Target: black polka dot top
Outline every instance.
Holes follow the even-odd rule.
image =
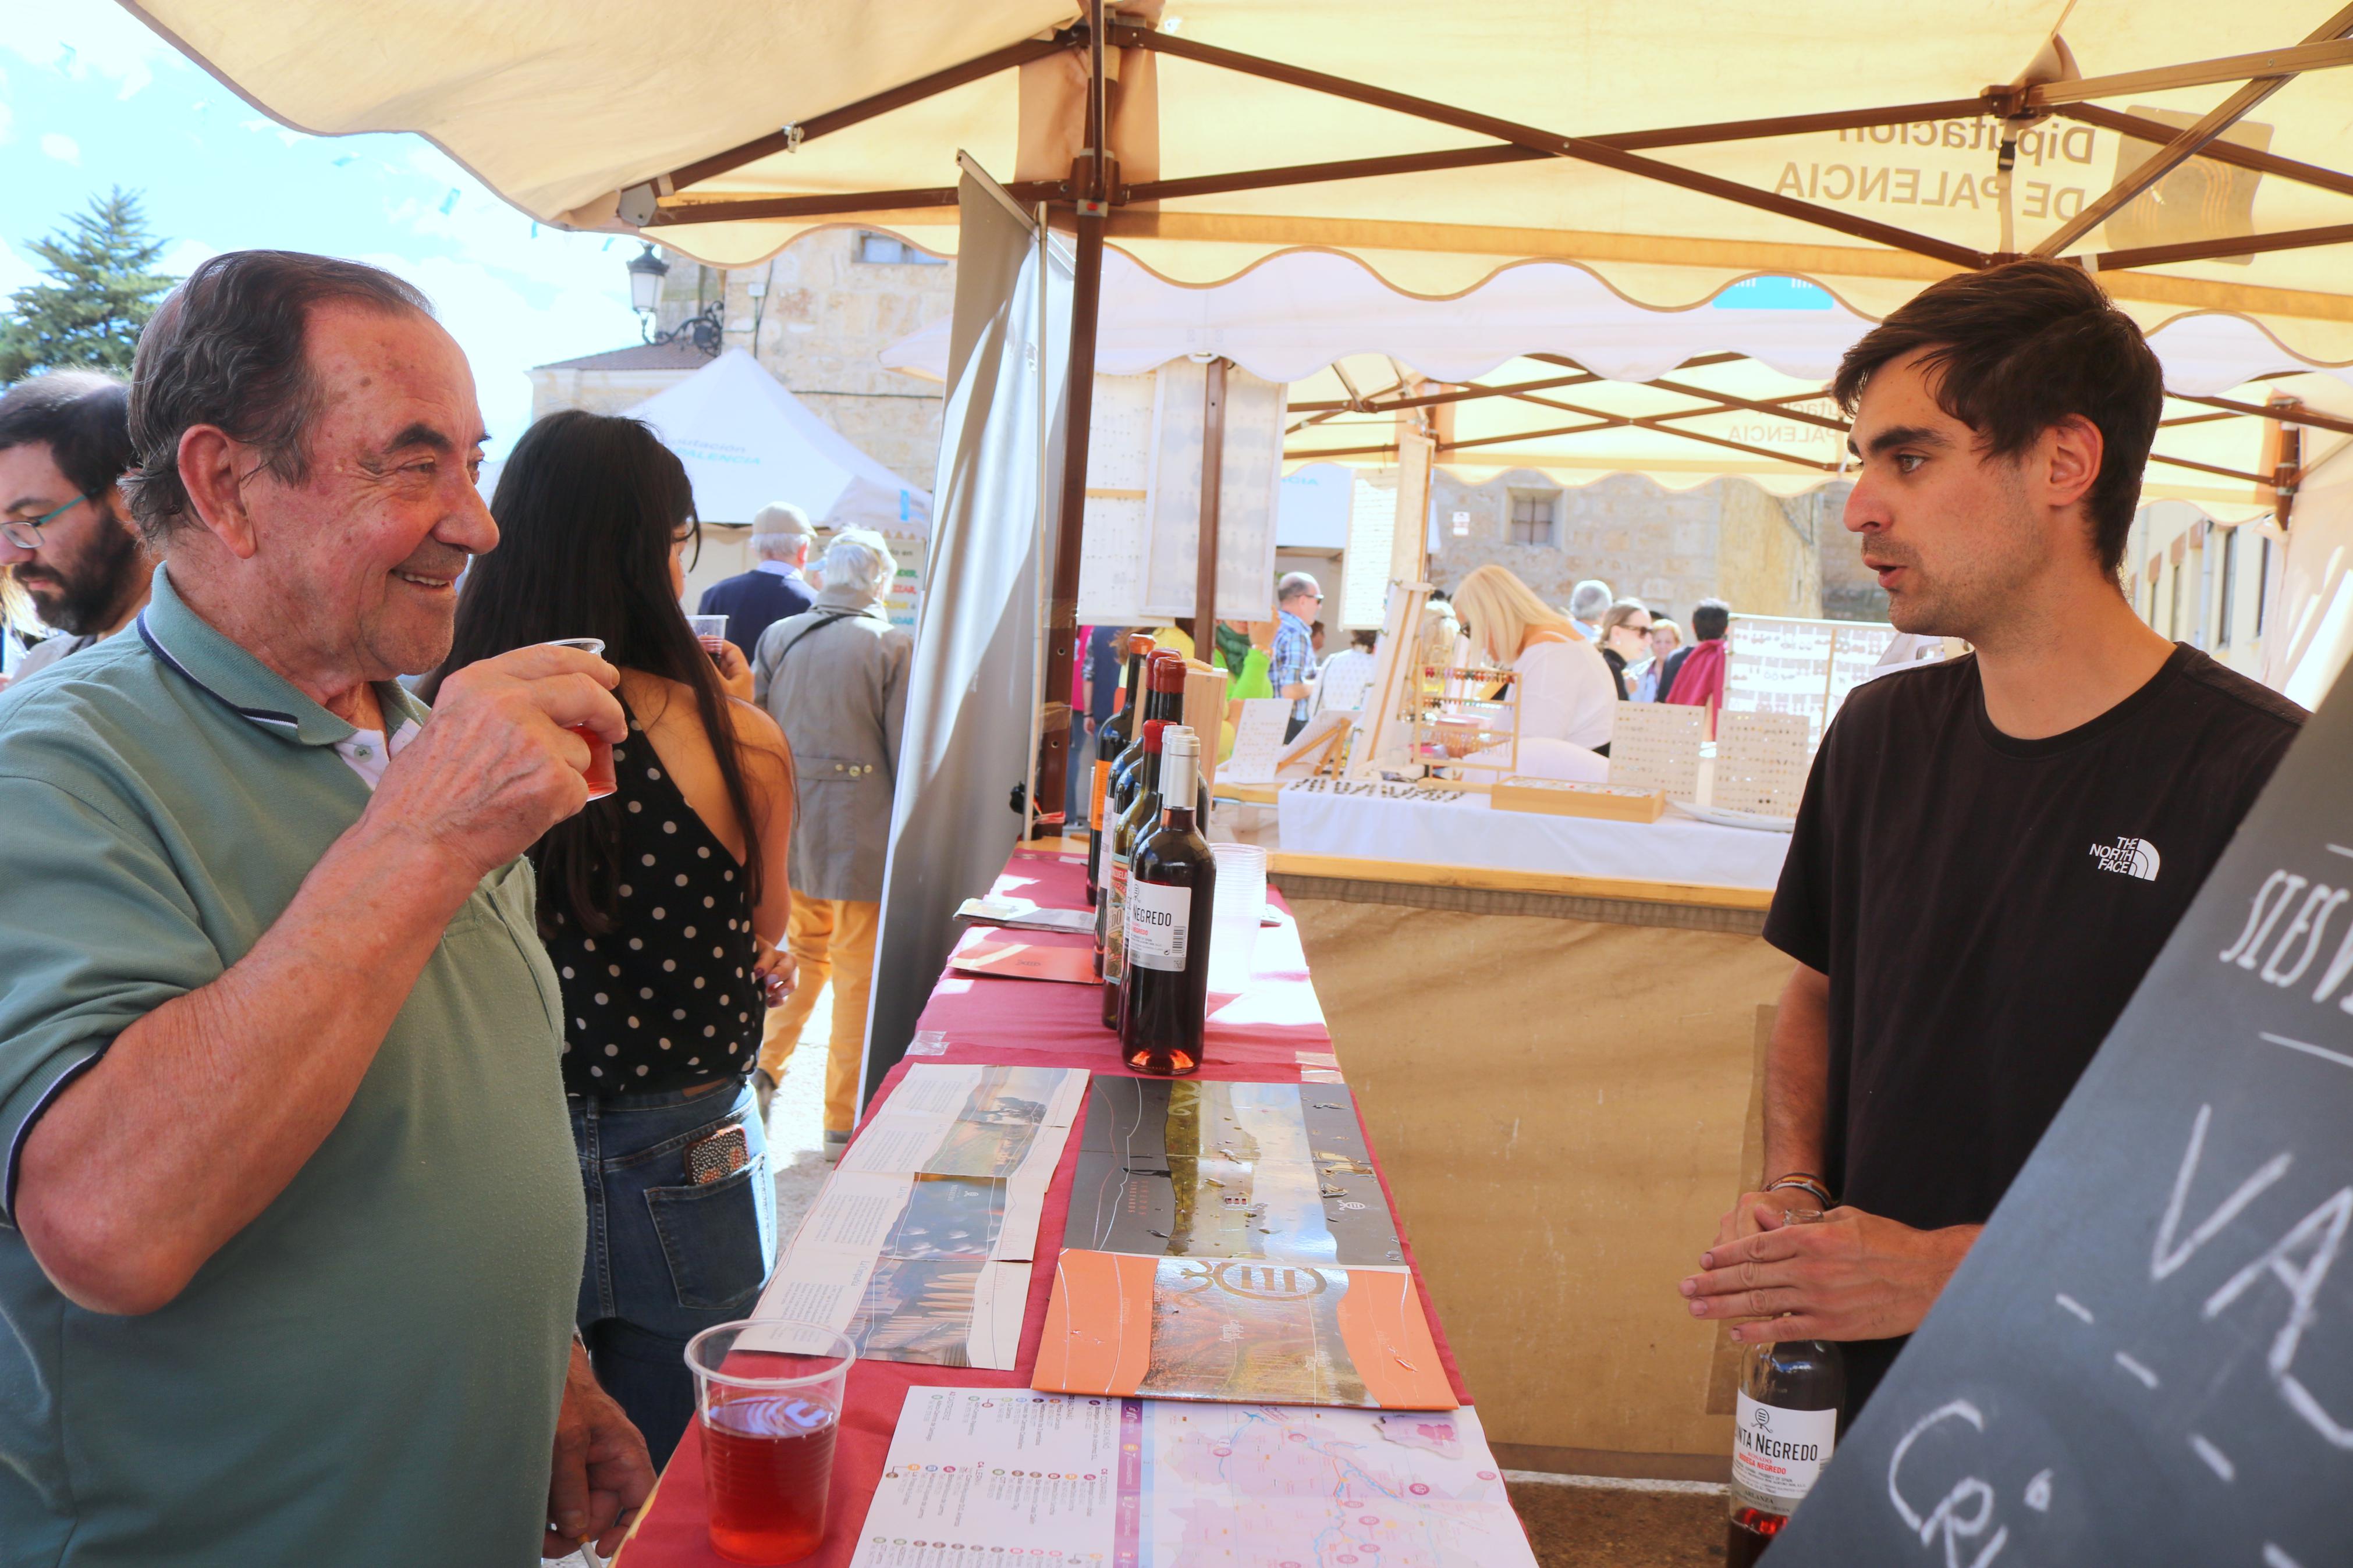
[[[621,855],[617,918],[611,932],[595,938],[580,935],[567,910],[554,910],[546,946],[559,973],[567,1018],[563,1071],[567,1092],[607,1097],[679,1089],[714,1079],[743,1079],[755,1065],[765,1013],[754,971],[755,946],[743,868],[687,802],[632,715],[628,741],[615,747],[616,794],[587,807],[617,813]]]

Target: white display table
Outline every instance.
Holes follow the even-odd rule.
[[[1467,794],[1441,800],[1398,799],[1291,786],[1278,795],[1279,846],[1282,851],[1384,860],[1405,860],[1538,873],[1769,889],[1777,884],[1789,839],[1786,834],[1715,826],[1670,813],[1651,825],[1493,809],[1483,795]]]

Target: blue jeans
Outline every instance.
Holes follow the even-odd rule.
[[[676,1091],[607,1099],[574,1096],[567,1100],[586,1195],[589,1242],[575,1319],[599,1381],[644,1435],[657,1468],[666,1462],[694,1413],[693,1384],[683,1358],[686,1342],[704,1328],[747,1316],[773,1266],[776,1250],[775,1194],[754,1095],[747,1084],[692,1095]],[[684,1158],[688,1146],[739,1123],[744,1129],[749,1163],[714,1184],[691,1185]]]

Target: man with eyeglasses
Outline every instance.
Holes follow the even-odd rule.
[[[1294,703],[1286,730],[1286,744],[1307,724],[1315,666],[1310,624],[1324,600],[1318,582],[1311,574],[1301,572],[1285,573],[1277,584],[1279,620],[1271,649],[1270,679],[1277,696],[1292,699]]]
[[[127,520],[127,506],[116,481],[132,460],[127,417],[128,388],[111,377],[92,372],[62,371],[22,382],[0,397],[0,562],[29,596],[41,620],[58,633],[31,650],[14,672],[19,681],[121,630],[147,602],[153,563]]]

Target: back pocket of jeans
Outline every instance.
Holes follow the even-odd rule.
[[[758,1160],[718,1181],[701,1185],[649,1188],[645,1194],[681,1307],[707,1310],[729,1310],[745,1302],[764,1285],[769,1268],[757,1208],[755,1182],[766,1180],[765,1160]]]

